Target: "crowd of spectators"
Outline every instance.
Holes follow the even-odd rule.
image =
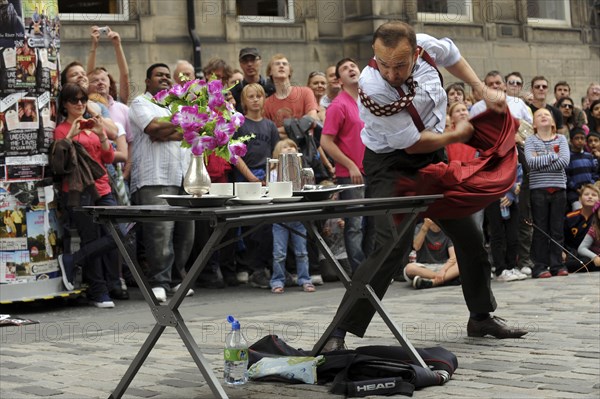
[[[101,37],[97,26],[91,28],[91,51],[84,70],[83,62],[72,62],[62,72],[63,89],[59,98],[62,120],[55,131],[56,142],[78,142],[108,173],[95,181],[96,195],[82,195],[78,205],[162,204],[159,194],[183,194],[182,182],[189,160],[189,151],[180,147],[181,132],[162,118],[170,113],[148,100],[159,91],[193,78],[220,79],[227,90],[226,98],[247,118],[238,135],[254,133],[247,155],[235,166],[212,155],[207,166],[213,182],[267,182],[266,158],[272,157],[280,140],[290,140],[287,120],[309,117],[312,123],[305,133],[316,146],[314,157],[320,164],[315,173],[320,184],[361,183],[367,187],[343,192],[341,198],[361,198],[369,195],[362,165],[364,146],[359,136],[363,125],[356,104],[359,92],[360,65],[350,57],[309,74],[305,86],[292,85],[293,67],[284,53],[274,54],[264,66],[260,50],[250,46],[239,51],[238,67],[218,57],[210,58],[201,71],[185,60],[168,60],[148,66],[144,94],[131,99],[128,66],[118,33],[109,29],[107,35],[115,50],[118,78],[102,66],[95,53]],[[571,272],[600,270],[599,242],[600,83],[591,83],[578,105],[567,81],[555,82],[551,98],[551,82],[540,74],[527,83],[520,72],[488,71],[483,80],[488,87],[506,91],[510,113],[522,124],[515,136],[519,162],[514,166],[515,185],[500,199],[473,216],[487,236],[496,281],[502,282],[567,275]],[[197,287],[214,288],[247,284],[281,294],[284,286],[299,285],[306,293],[315,291],[314,286],[338,279],[311,241],[283,240],[283,230],[269,225],[214,253],[197,282]],[[162,303],[174,292],[210,234],[210,226],[197,222],[142,223],[129,235],[135,235],[138,260],[143,267],[155,297]],[[84,244],[102,248],[70,254],[67,248],[59,260],[66,288],[72,289],[75,266],[81,266],[91,302],[98,307],[114,308],[114,299],[128,299],[127,286],[134,283],[125,267],[121,266],[106,230],[88,220],[79,220],[67,211],[63,222],[81,236]],[[425,219],[415,230],[414,259],[406,253],[404,273],[397,277],[420,289],[461,283],[452,244],[433,220]],[[367,217],[323,222],[322,232],[350,275],[372,249],[372,226]],[[468,92],[463,82],[454,82],[446,88],[448,103],[447,132],[485,110],[485,103]],[[446,148],[449,160],[468,160],[479,156],[476,149],[460,143]],[[60,190],[65,210],[73,209],[68,195],[72,190],[65,179]],[[224,241],[234,238],[240,231],[230,231]],[[300,152],[308,151],[299,143],[294,143]]]

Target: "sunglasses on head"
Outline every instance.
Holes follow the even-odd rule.
[[[561,108],[573,109],[572,108],[574,107],[572,106],[574,105],[570,104],[563,103],[562,105],[561,103]]]
[[[515,80],[508,80],[507,83],[509,85],[518,86],[522,86],[523,83],[521,81]]]
[[[536,89],[542,89],[544,90],[548,88],[548,85],[544,85],[540,84],[541,85],[534,85],[533,87]]]
[[[71,104],[76,105],[81,102],[83,104],[87,103],[88,99],[88,97],[84,97],[86,96],[82,97],[76,97],[67,99],[67,103],[68,102]]]

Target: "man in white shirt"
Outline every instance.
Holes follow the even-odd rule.
[[[519,120],[524,120],[530,124],[534,123],[533,122],[532,114],[531,110],[523,100],[518,97],[513,97],[506,94],[506,101],[511,114],[515,118]],[[501,91],[506,93],[506,85],[503,76],[499,71],[494,70],[487,73],[484,79],[484,83],[488,88]],[[487,108],[485,101],[481,100],[474,104],[471,108],[469,113],[471,118],[485,111]]]
[[[189,150],[181,148],[182,133],[176,130],[176,126],[169,122],[162,121],[161,118],[170,115],[170,111],[153,103],[151,98],[160,91],[171,87],[172,82],[169,67],[165,64],[158,63],[149,67],[146,74],[146,92],[132,100],[129,116],[133,139],[132,164],[130,186],[133,203],[137,205],[165,205],[166,201],[156,196],[163,194],[172,195],[185,194],[182,187],[184,175],[187,170],[190,160]],[[149,283],[157,299],[165,303],[167,290],[171,290],[171,272],[173,267],[183,271],[192,248],[194,236],[194,221],[166,222],[141,223],[142,237],[149,269],[147,273]],[[187,295],[194,294],[191,289]]]
[[[416,34],[410,25],[399,21],[391,21],[380,26],[373,35],[374,57],[363,71],[359,81],[359,113],[365,124],[361,136],[366,148],[363,164],[373,197],[389,197],[397,195],[399,182],[411,179],[420,169],[443,160],[443,150],[446,145],[469,140],[473,133],[473,126],[467,121],[460,122],[452,132],[444,132],[446,117],[447,99],[436,64],[446,68],[452,75],[469,84],[476,95],[486,99],[486,105],[497,112],[505,112],[506,104],[505,93],[486,88],[449,38],[439,40],[427,35]],[[497,307],[490,285],[491,266],[484,247],[482,233],[470,216],[457,219],[440,219],[436,221],[454,243],[461,275],[463,292],[470,314],[467,329],[468,336],[479,337],[491,335],[497,338],[518,338],[528,331],[508,327],[502,320],[489,315]],[[368,299],[359,299],[334,330],[322,351],[344,349],[344,338],[347,331],[363,337],[375,311]],[[412,243],[412,230],[408,229],[399,243],[391,252],[369,283],[379,298],[383,298],[391,280],[401,266],[399,261]],[[386,223],[385,216],[376,221],[376,240],[374,254],[383,249],[382,245],[396,233]],[[370,256],[356,271],[352,279],[362,282],[376,261]],[[453,217],[450,209],[448,217]]]

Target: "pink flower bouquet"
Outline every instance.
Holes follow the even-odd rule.
[[[171,88],[157,93],[153,98],[153,102],[159,105],[170,109],[172,115],[166,119],[177,126],[183,134],[182,147],[191,149],[193,155],[204,155],[205,158],[212,153],[236,165],[238,157],[243,157],[246,153],[246,146],[243,142],[251,139],[252,135],[236,139],[232,138],[237,129],[244,123],[245,119],[243,115],[236,111],[234,106],[225,100],[222,82],[216,78],[208,81],[195,79],[188,81],[181,85],[175,85]]]

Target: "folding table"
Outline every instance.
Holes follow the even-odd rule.
[[[313,352],[317,353],[321,350],[330,334],[357,299],[368,298],[395,336],[417,364],[427,367],[419,355],[388,315],[368,282],[353,282],[336,260],[317,229],[314,221],[335,218],[386,215],[391,227],[397,232],[385,247],[391,249],[416,219],[417,215],[442,195],[430,195],[396,198],[334,200],[256,205],[244,205],[196,208],[173,206],[134,206],[84,207],[79,210],[91,213],[96,222],[105,224],[112,235],[124,259],[130,268],[143,296],[156,319],[156,323],[110,398],[121,398],[166,327],[175,328],[216,398],[228,398],[226,393],[201,352],[178,309],[183,301],[188,290],[196,280],[213,252],[229,244],[220,242],[228,229],[244,226],[252,226],[293,221],[299,221],[304,224],[311,239],[315,239],[324,256],[336,265],[338,275],[347,290],[341,307],[330,326],[314,347]],[[162,304],[155,297],[136,259],[133,249],[127,244],[117,224],[129,222],[184,221],[203,220],[211,224],[213,231],[206,244],[194,262],[174,296],[168,303]],[[395,227],[393,220],[393,214],[406,214],[401,223]],[[377,255],[380,266],[389,251],[380,251]]]

